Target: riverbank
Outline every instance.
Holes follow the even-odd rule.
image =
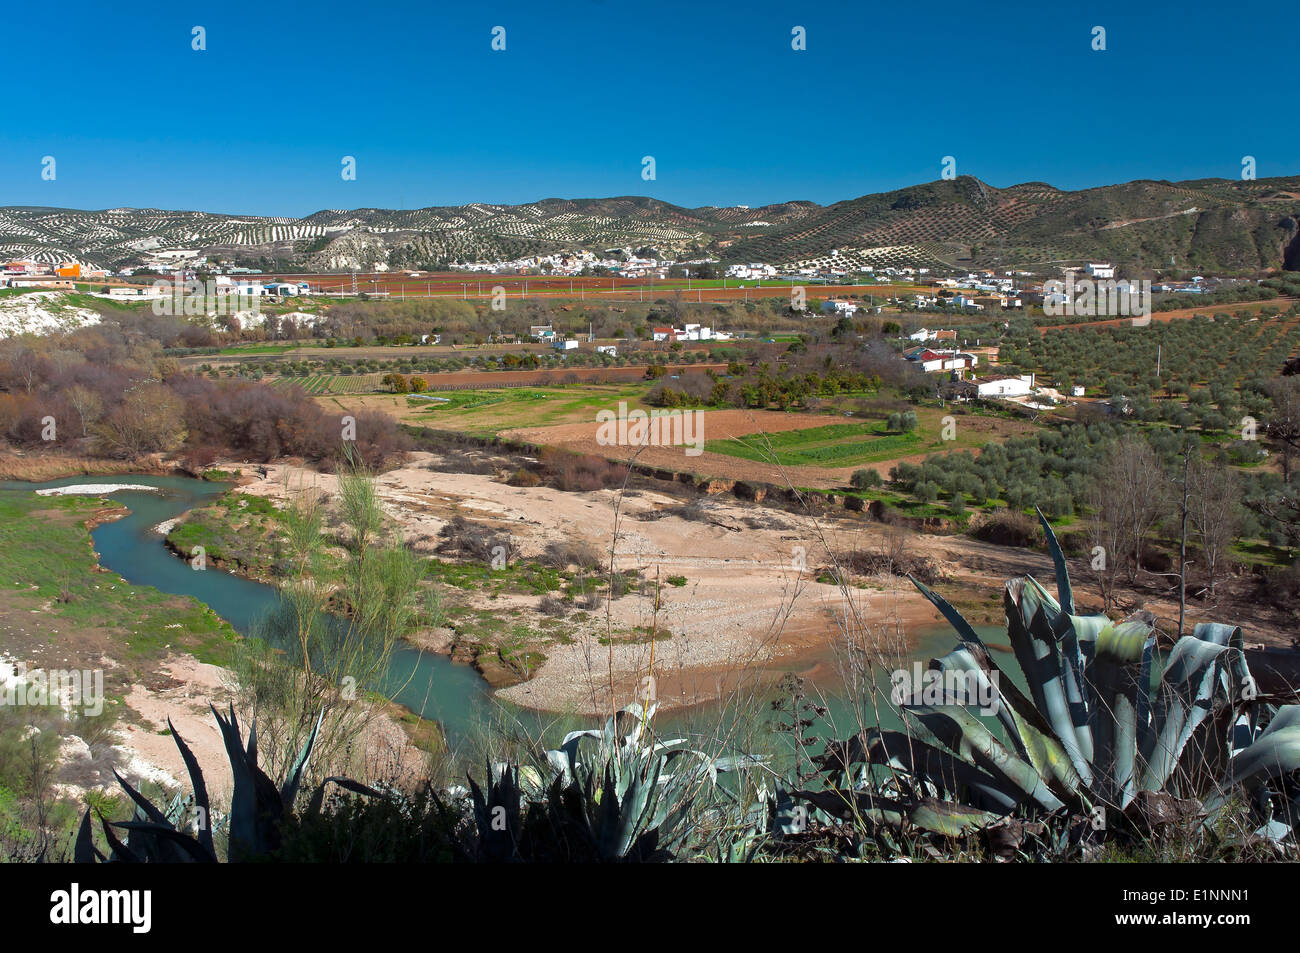
[[[121,573],[139,570],[143,561],[130,557],[122,542],[157,546],[158,560],[173,563],[154,534],[150,508],[166,508],[174,479],[132,473],[117,483],[72,480],[43,494],[38,486],[8,484],[0,489],[0,636],[4,655],[19,672],[100,672],[103,688],[102,714],[40,717],[40,730],[58,743],[45,751],[60,805],[77,805],[74,821],[90,797],[102,805],[119,794],[114,768],[138,786],[174,790],[188,775],[172,736],[176,731],[194,752],[214,794],[229,794],[230,774],[225,749],[209,706],[222,707],[236,698],[237,681],[228,664],[239,632],[203,600],[126,579]],[[368,753],[382,752],[386,778],[416,777],[426,768],[426,751],[444,747],[440,734],[399,706],[377,701],[380,710],[360,746]],[[4,719],[0,732],[23,729],[23,719]],[[186,581],[202,576],[181,563],[178,570]],[[217,584],[221,574],[213,573],[205,579]]]
[[[518,647],[545,657],[527,679],[499,689],[496,696],[519,706],[545,711],[590,714],[609,711],[611,680],[616,704],[629,702],[654,663],[654,677],[673,687],[659,699],[664,709],[712,702],[745,673],[773,672],[824,661],[848,637],[873,643],[883,628],[910,633],[935,624],[935,610],[904,580],[889,575],[856,579],[847,593],[822,571],[842,552],[880,544],[882,527],[860,520],[815,518],[724,499],[690,501],[654,490],[566,492],[544,487],[513,487],[488,474],[447,472],[436,454],[416,452],[402,466],[375,477],[380,501],[414,551],[433,555],[448,544],[448,532],[497,539],[512,552],[512,569],[476,568],[476,581],[456,590],[467,609],[444,630],[413,634],[415,644],[433,651],[452,651],[456,634],[487,614],[506,622],[509,633],[529,628]],[[630,580],[628,594],[556,605],[556,593],[580,589],[572,578],[554,590],[520,591],[509,585],[510,572],[544,561],[560,547],[581,547],[600,556],[593,578],[607,576],[611,554],[614,572]],[[281,463],[239,491],[281,502],[301,488],[329,499],[337,494],[337,476]],[[446,577],[463,564],[441,560]]]

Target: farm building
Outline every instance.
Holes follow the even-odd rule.
[[[617,357],[617,350],[616,346],[610,345],[599,345],[595,348],[597,353],[607,355],[611,357]]]
[[[904,355],[910,360],[916,361],[926,373],[960,370],[976,367],[978,361],[978,355],[954,350],[935,350],[928,348],[922,348]]]
[[[75,286],[73,280],[69,279],[46,276],[15,276],[8,279],[9,286],[15,288],[39,288],[55,290],[74,290]]]
[[[1034,385],[1034,374],[1029,374],[1020,376],[1000,375],[974,379],[973,383],[975,387],[976,394],[981,397],[1000,397],[1027,396],[1032,393]]]
[[[576,340],[556,340],[552,342],[552,347],[558,351],[562,351],[577,350],[580,343]]]
[[[923,327],[907,337],[912,341],[924,342],[934,340],[943,340],[956,341],[956,334],[955,330],[930,330]]]

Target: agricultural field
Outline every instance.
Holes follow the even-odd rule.
[[[641,401],[651,386],[644,381],[624,384],[589,384],[560,387],[514,388],[448,391],[442,394],[414,395],[371,395],[346,399],[328,398],[326,404],[348,410],[379,410],[406,424],[463,432],[477,436],[493,436],[520,425],[539,426],[593,423],[600,409],[616,408],[620,402],[626,402],[629,409],[650,409]]]
[[[763,433],[706,442],[705,451],[754,461],[792,467],[849,467],[900,459],[927,453],[945,453],[979,446],[993,434],[1003,437],[1032,430],[1029,424],[993,416],[953,416],[952,440],[944,440],[944,418],[950,413],[942,408],[918,406],[910,411],[916,418],[915,430],[891,429],[888,417],[870,421],[830,424],[779,433]]]
[[[1002,345],[999,364],[1037,373],[1042,384],[1050,383],[1065,393],[1071,386],[1084,386],[1087,397],[1119,400],[1126,415],[1148,423],[1160,422],[1179,427],[1195,426],[1207,433],[1225,433],[1238,426],[1245,415],[1261,420],[1269,409],[1263,382],[1279,373],[1283,365],[1300,350],[1300,315],[1293,309],[1289,314],[1243,318],[1220,314],[1140,327],[1089,327],[1033,332]]]

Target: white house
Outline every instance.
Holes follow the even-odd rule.
[[[978,362],[978,355],[954,350],[936,350],[924,348],[909,356],[909,359],[918,361],[925,372],[930,373],[974,368]]]
[[[576,340],[569,339],[567,340],[557,340],[553,341],[552,346],[556,351],[562,351],[577,350],[580,343]]]
[[[853,301],[831,299],[823,302],[822,307],[823,312],[828,313],[835,313],[844,316],[854,315],[859,310],[859,305]]]
[[[1115,269],[1113,265],[1108,263],[1090,263],[1085,267],[1088,273],[1092,278],[1108,279],[1113,278],[1115,274]]]
[[[1032,393],[1034,382],[1034,374],[1017,376],[1001,375],[975,379],[976,391],[980,397],[999,397],[1026,396]]]
[[[616,346],[610,345],[599,345],[595,348],[597,353],[607,355],[611,357],[617,357],[617,350]]]

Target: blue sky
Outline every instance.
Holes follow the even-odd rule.
[[[1294,120],[1294,4],[1122,3],[776,3],[726,4],[576,0],[565,3],[212,3],[15,3],[5,9],[0,79],[8,106],[0,123],[0,204],[101,208],[133,205],[296,217],[324,208],[401,207],[644,194],[686,206],[748,204],[804,199],[824,203],[937,179],[943,156],[955,156],[957,169],[999,186],[1039,179],[1070,190],[1140,178],[1239,177],[1243,155],[1256,157],[1259,177],[1300,173],[1300,123]],[[207,51],[190,49],[194,25],[207,29]],[[1091,50],[1093,26],[1106,27],[1107,51]],[[506,51],[491,51],[491,29],[506,27]],[[791,50],[791,29],[806,27],[807,50]],[[344,155],[356,157],[356,181],[339,176]],[[656,180],[641,179],[641,158],[655,156]],[[41,180],[41,160],[56,158],[56,180]]]

